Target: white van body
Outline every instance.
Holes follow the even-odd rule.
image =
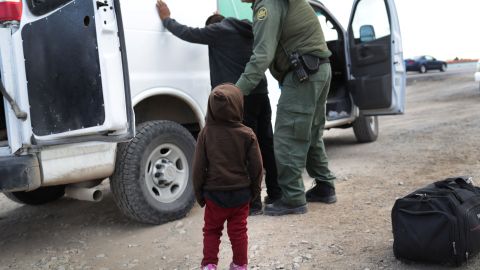
[[[102,197],[97,187],[104,179],[109,178],[114,199],[122,212],[129,217],[144,223],[158,224],[185,216],[194,204],[191,168],[196,136],[205,123],[208,96],[211,89],[209,75],[207,47],[188,43],[177,38],[163,28],[155,7],[155,0],[44,0],[11,0],[23,3],[21,21],[0,21],[0,78],[4,89],[4,101],[0,109],[0,191],[12,200],[27,204],[43,204],[67,195],[75,198],[96,201]],[[376,115],[403,113],[405,80],[400,34],[393,0],[355,0],[354,11],[359,4],[367,11],[371,2],[382,5],[387,18],[387,34],[377,39],[370,37],[364,43],[358,35],[358,29],[345,31],[322,4],[316,1],[310,1],[311,5],[334,25],[339,38],[328,43],[334,53],[338,57],[334,93],[342,93],[336,100],[349,104],[347,117],[343,119],[328,119],[326,128],[356,125],[367,141],[376,139]],[[207,17],[217,10],[217,1],[177,0],[168,2],[173,17],[182,23],[191,26],[203,27]],[[366,85],[377,85],[379,89],[365,89]]]
[[[18,202],[33,204],[44,203],[62,196],[65,190],[74,197],[83,189],[98,185],[102,180],[114,174],[119,154],[117,143],[131,140],[133,127],[148,122],[157,127],[167,127],[166,133],[172,128],[184,136],[185,146],[176,147],[175,140],[170,140],[171,150],[183,158],[186,172],[190,169],[195,136],[204,125],[210,85],[207,47],[183,42],[164,29],[156,11],[154,0],[88,1],[92,8],[88,8],[90,15],[80,1],[49,1],[59,6],[40,14],[31,8],[31,4],[24,0],[23,5],[23,14],[20,22],[4,22],[0,28],[0,75],[4,86],[21,109],[29,114],[26,120],[18,119],[5,98],[2,111],[6,116],[5,127],[0,127],[6,134],[0,138],[0,170],[6,174],[0,176],[0,189],[10,198]],[[90,28],[95,20],[94,32],[97,36],[97,46],[103,94],[104,121],[98,125],[46,134],[35,134],[35,121],[42,122],[30,115],[31,105],[37,100],[29,100],[32,90],[27,78],[33,71],[24,63],[31,53],[22,40],[29,34],[35,37],[34,30],[49,28],[60,31],[51,22],[65,21],[71,23],[68,18],[63,19],[61,14],[85,9],[85,15],[79,15],[79,21],[73,22]],[[181,187],[163,197],[167,198],[143,203],[147,205],[164,204],[152,207],[153,218],[130,213],[126,214],[142,222],[160,223],[186,215],[193,204],[193,190],[191,186],[191,176],[187,173],[176,173],[183,182],[177,184]],[[176,0],[170,4],[171,12],[188,25],[203,27],[205,19],[216,10],[216,1],[210,1],[206,3],[190,0]],[[163,191],[159,188],[147,191],[145,187],[136,195],[155,196]],[[124,80],[128,80],[130,98],[122,97]],[[52,42],[63,42],[61,38],[50,32],[45,32]],[[122,74],[121,51],[126,57],[123,66],[128,66],[128,75]],[[159,169],[161,173],[173,173],[174,165]],[[124,37],[124,47],[118,50],[121,42],[118,36],[121,31]],[[147,161],[145,157],[136,163],[156,162],[162,158]],[[171,206],[179,199],[184,201],[180,207]],[[127,119],[128,111],[135,112],[135,118]],[[102,131],[118,136],[101,136]],[[17,170],[6,169],[14,164]],[[165,158],[179,158],[171,154]],[[50,67],[47,61],[45,68]]]

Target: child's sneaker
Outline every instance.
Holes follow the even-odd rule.
[[[204,266],[203,265],[202,270],[217,270],[217,266],[214,264],[209,264]]]
[[[246,264],[242,266],[236,265],[236,264],[232,262],[230,265],[230,266],[229,270],[248,270],[248,268]]]

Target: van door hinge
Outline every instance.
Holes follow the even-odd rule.
[[[96,2],[97,8],[98,9],[100,9],[102,7],[109,6],[107,1],[98,1]]]
[[[27,118],[27,113],[21,110],[18,105],[17,103],[12,97],[6,90],[4,87],[2,82],[0,80],[0,92],[9,103],[17,118],[22,120],[26,120]]]

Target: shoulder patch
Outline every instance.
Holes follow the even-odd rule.
[[[267,8],[266,7],[262,7],[257,11],[256,15],[256,19],[262,21],[260,20],[265,20],[267,18],[268,14]]]

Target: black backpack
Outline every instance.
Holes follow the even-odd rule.
[[[396,258],[420,262],[460,265],[480,251],[480,189],[472,184],[471,178],[459,177],[436,182],[397,200],[392,210],[392,223],[394,239],[393,250]]]

